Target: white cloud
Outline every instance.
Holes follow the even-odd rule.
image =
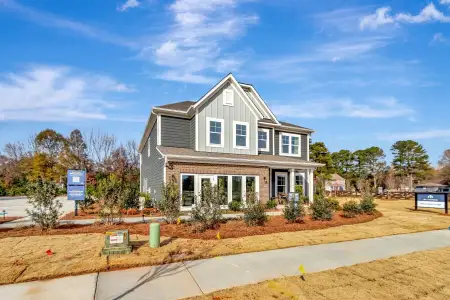
[[[440,0],[440,3],[444,5],[449,4],[450,4],[450,0]]]
[[[134,49],[138,47],[137,43],[136,43],[131,40],[86,24],[81,22],[74,21],[49,13],[37,10],[23,5],[13,0],[0,0],[0,8],[17,13],[19,15],[25,19],[45,27],[58,28],[56,29],[67,30],[86,37]]]
[[[141,3],[137,0],[127,0],[126,2],[119,6],[117,8],[118,11],[123,12],[131,8],[135,8],[140,6]]]
[[[441,33],[436,33],[435,35],[434,33],[433,40],[432,38],[431,43],[442,43],[446,44],[450,43],[450,41]]]
[[[276,105],[272,107],[275,114],[280,116],[298,118],[328,118],[335,117],[358,118],[383,119],[410,116],[414,114],[414,110],[401,103],[396,99],[392,97],[390,98],[386,98],[373,100],[368,103],[357,103],[350,99],[328,99],[305,102],[301,101],[296,102],[296,104]]]
[[[450,138],[450,129],[430,129],[430,130],[411,132],[384,133],[380,133],[377,135],[379,140],[389,140],[387,141],[396,140],[401,140],[399,139],[405,140],[407,139],[416,140],[435,139]]]
[[[115,108],[115,103],[104,100],[110,93],[126,92],[133,91],[130,87],[107,76],[103,75],[78,72],[68,67],[60,66],[41,66],[30,66],[26,71],[6,74],[0,78],[0,114],[3,120],[55,121],[70,121],[84,119],[107,119],[107,111]]]
[[[372,30],[387,24],[410,23],[415,23],[438,22],[446,23],[450,22],[450,16],[447,16],[436,8],[436,7],[433,3],[429,3],[418,15],[412,15],[409,13],[399,13],[395,15],[389,15],[390,7],[383,7],[378,9],[374,14],[368,15],[362,18],[360,24],[360,30],[368,29],[372,29]]]
[[[160,41],[155,48],[144,48],[138,57],[148,59],[165,69],[158,77],[168,80],[180,81],[194,83],[210,83],[218,79],[213,76],[204,75],[219,72],[227,73],[232,70],[223,70],[227,68],[235,70],[241,65],[243,59],[232,53],[226,53],[228,41],[236,39],[243,34],[250,25],[255,24],[258,20],[258,16],[240,14],[237,10],[238,4],[249,0],[212,0],[208,1],[198,0],[175,0],[168,8],[173,20],[169,30],[161,34]]]

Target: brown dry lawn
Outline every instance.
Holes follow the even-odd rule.
[[[436,250],[419,252],[377,261],[310,274],[306,274],[304,282],[300,276],[282,278],[245,286],[220,291],[188,299],[195,300],[212,299],[216,300],[235,299],[298,299],[321,300],[372,299],[376,300],[429,299],[450,299],[450,251],[449,247]]]
[[[99,255],[104,243],[104,234],[88,234],[20,237],[7,237],[0,240],[0,284],[4,284],[43,279],[115,269],[161,264],[171,262],[250,252],[262,251],[289,247],[330,243],[398,234],[426,231],[446,228],[450,226],[450,217],[442,215],[437,212],[416,212],[410,209],[413,205],[413,200],[403,201],[378,201],[379,205],[378,209],[382,212],[383,216],[371,222],[324,229],[282,233],[218,240],[199,240],[176,238],[162,238],[162,247],[158,249],[150,249],[147,245],[148,237],[140,235],[131,235],[134,247],[133,253],[129,255],[104,257]],[[45,254],[46,249],[51,249],[55,254],[49,257]]]

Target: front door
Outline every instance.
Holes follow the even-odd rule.
[[[283,173],[276,173],[275,176],[275,186],[276,196],[278,196],[280,194],[287,194],[287,174]]]

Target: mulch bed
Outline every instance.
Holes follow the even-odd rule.
[[[281,216],[270,217],[265,226],[256,226],[250,227],[246,225],[243,220],[231,220],[221,224],[219,228],[215,230],[208,230],[202,233],[194,233],[195,225],[187,224],[161,224],[161,235],[168,237],[176,237],[180,238],[209,240],[217,238],[217,233],[220,232],[221,239],[260,235],[264,235],[273,233],[323,229],[325,228],[369,222],[383,215],[378,211],[372,215],[359,215],[354,218],[344,218],[340,212],[335,213],[332,220],[328,221],[318,221],[312,220],[310,216],[305,217],[304,222],[290,224]],[[0,238],[28,236],[51,235],[86,234],[89,233],[104,233],[111,230],[119,230],[128,229],[131,234],[149,235],[149,224],[147,223],[105,225],[97,223],[92,225],[60,225],[58,228],[49,230],[45,232],[36,227],[26,227],[10,229],[0,229]]]
[[[0,217],[0,224],[6,223],[12,221],[22,218],[24,217],[4,217],[6,218]]]
[[[214,230],[210,230],[200,233],[195,233],[193,225],[185,224],[182,225],[168,224],[161,226],[161,235],[173,237],[195,239],[201,239],[208,240],[217,238],[219,232],[221,239],[270,234],[275,233],[323,229],[331,227],[369,222],[383,215],[378,211],[371,215],[359,215],[354,218],[344,218],[341,212],[335,213],[332,220],[328,221],[317,221],[312,219],[309,215],[305,217],[303,222],[297,223],[287,223],[283,216],[279,216],[269,217],[269,221],[263,226],[248,226],[241,220],[232,220],[220,225],[218,229]]]

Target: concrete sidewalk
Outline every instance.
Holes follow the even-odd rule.
[[[299,275],[298,268],[302,263],[308,273],[322,271],[414,252],[445,247],[450,247],[450,230],[444,230],[418,233],[392,236],[347,242],[300,247],[244,254],[156,266],[84,275],[46,281],[0,286],[0,295],[6,299],[94,299],[98,300],[115,299],[177,299],[237,286],[250,284],[279,277]]]
[[[0,229],[5,228],[15,228],[29,226],[33,225],[29,217],[26,217],[19,219],[6,223],[0,224]],[[93,224],[99,221],[98,219],[79,219],[77,220],[60,220],[59,223],[63,225],[65,224],[88,225]],[[122,218],[124,223],[141,223],[143,220],[142,215],[137,217],[126,217]],[[158,222],[162,222],[166,219],[163,217],[150,217],[144,216],[144,222],[148,223],[153,221]],[[224,214],[223,217],[228,219],[233,218],[243,217],[244,213],[237,213],[235,214]],[[265,212],[269,216],[274,216],[281,215],[283,212]],[[181,216],[180,219],[189,219],[191,216]]]

